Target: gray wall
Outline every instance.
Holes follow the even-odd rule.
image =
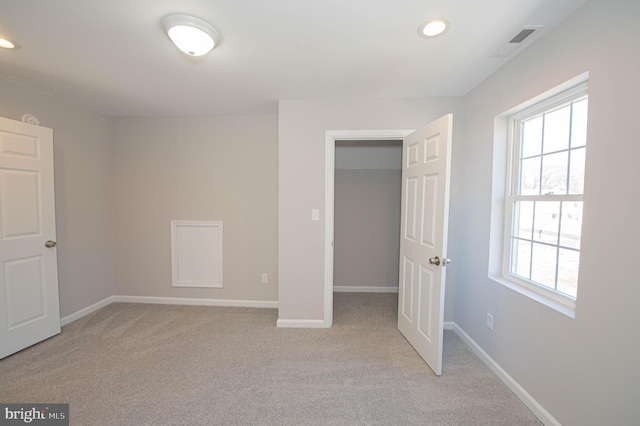
[[[278,200],[277,115],[260,115],[171,118],[116,118],[114,128],[115,247],[116,295],[269,301],[277,302],[277,206]],[[224,287],[220,289],[202,288],[174,288],[171,284],[170,220],[191,220],[224,221]],[[270,282],[262,285],[260,276],[264,271],[269,274]]]
[[[351,170],[337,169],[335,173],[334,212],[334,286],[398,287],[398,276],[400,228],[401,182],[401,170]]]
[[[0,79],[0,116],[20,121],[24,113],[34,114],[39,120],[42,126],[52,128],[54,136],[54,153],[58,266],[61,317],[64,317],[113,295],[114,280],[112,250],[113,242],[111,169],[112,161],[112,120],[58,99]]]
[[[636,0],[592,0],[559,26],[496,72],[465,98],[465,136],[462,140],[461,191],[452,192],[453,201],[461,206],[459,218],[453,222],[465,240],[450,254],[463,265],[456,281],[455,321],[463,329],[563,425],[636,425],[640,418],[638,357],[640,346],[638,336],[640,289],[637,276],[640,201],[635,186],[640,180],[640,155],[638,105],[640,97],[640,3]],[[576,318],[567,317],[488,279],[488,260],[492,178],[493,126],[495,116],[586,71],[590,71],[588,146],[586,172],[582,250]],[[487,311],[494,315],[494,332],[484,326]]]

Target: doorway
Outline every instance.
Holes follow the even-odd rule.
[[[398,318],[398,328],[437,376],[442,374],[445,266],[451,261],[447,256],[448,212],[453,114],[446,115],[413,131],[370,131],[326,132],[325,231],[325,270],[324,303],[325,326],[330,327],[333,322],[333,307],[335,207],[335,160],[336,140],[396,140],[402,138],[401,237],[399,254],[402,271],[399,275]]]
[[[368,141],[372,143],[376,141],[397,141],[401,144],[402,139],[413,131],[411,130],[370,130],[368,131],[327,131],[325,139],[325,157],[326,161],[325,178],[325,248],[324,317],[326,326],[331,326],[333,319],[334,264],[334,249],[335,223],[334,219],[335,209],[335,182],[336,160],[336,142],[344,143],[348,141]]]
[[[402,140],[336,140],[334,187],[334,265],[333,292],[368,293],[398,293],[401,196],[402,176]]]

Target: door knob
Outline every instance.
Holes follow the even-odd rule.
[[[57,246],[57,242],[50,240],[49,240],[45,243],[45,247],[50,248],[56,247]]]
[[[437,256],[434,257],[429,259],[429,263],[437,266],[441,264],[442,262],[442,266],[446,266],[447,264],[451,263],[451,259],[447,258],[443,258],[441,259]]]

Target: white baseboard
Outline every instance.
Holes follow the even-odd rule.
[[[334,292],[355,292],[378,293],[398,293],[398,287],[389,287],[367,286],[334,286],[333,289]]]
[[[129,296],[116,296],[108,297],[88,307],[60,319],[61,326],[64,326],[72,322],[115,302],[134,303],[161,304],[186,305],[218,306],[235,307],[275,308],[278,308],[278,301],[272,301],[236,300],[214,299],[171,298],[163,297]]]
[[[60,323],[62,327],[91,313],[96,311],[114,302],[114,296],[110,296],[94,304],[62,318],[61,317]]]
[[[236,307],[273,308],[278,308],[278,301],[272,301],[240,300],[214,299],[177,298],[165,297],[132,296],[116,295],[113,302],[135,303],[158,304],[183,305],[213,306]]]
[[[277,319],[277,327],[280,328],[328,328],[332,325],[324,320],[305,320],[283,319]]]
[[[444,328],[454,330],[460,337],[472,350],[509,388],[532,412],[538,419],[546,425],[561,426],[561,424],[539,403],[512,377],[492,358],[463,330],[454,322],[445,322]]]

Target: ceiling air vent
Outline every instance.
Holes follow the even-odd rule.
[[[537,30],[533,29],[529,28],[530,29],[524,29],[519,33],[512,39],[508,42],[511,43],[521,43],[535,32]]]
[[[526,26],[506,44],[496,51],[491,57],[500,57],[502,58],[514,55],[532,43],[536,39],[540,37],[544,31],[545,26]]]

